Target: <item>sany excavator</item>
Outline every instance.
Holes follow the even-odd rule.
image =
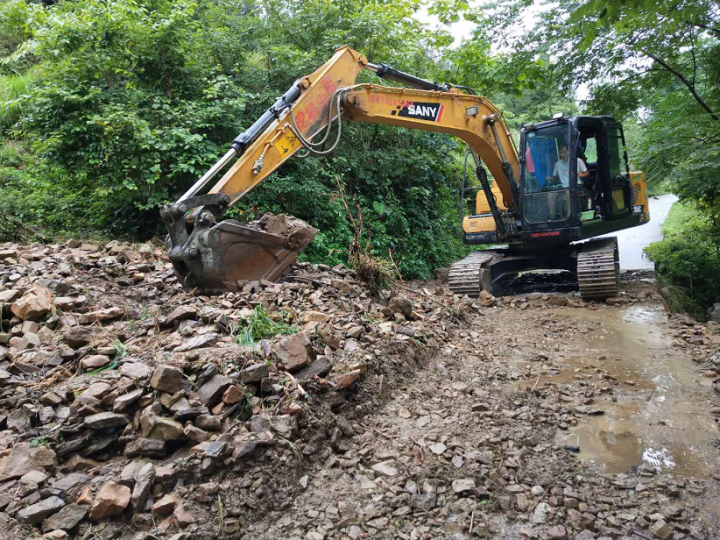
[[[599,298],[617,295],[619,268],[617,238],[591,238],[645,223],[649,218],[644,174],[629,171],[622,126],[609,116],[557,117],[522,129],[518,153],[501,113],[492,103],[465,87],[428,81],[383,65],[370,64],[363,55],[345,46],[315,72],[299,80],[244,132],[233,141],[231,149],[175,203],[162,208],[161,214],[167,227],[170,258],[184,287],[208,291],[237,290],[247,280],[278,280],[318,232],[311,227],[299,227],[287,235],[253,229],[233,220],[217,221],[224,211],[264,180],[300,149],[319,155],[330,153],[341,138],[343,121],[384,124],[450,134],[467,142],[481,188],[474,188],[475,194],[463,183],[461,203],[474,195],[476,214],[462,217],[463,240],[468,245],[503,244],[505,248],[477,251],[452,266],[449,279],[452,291],[476,297],[482,289],[499,295],[514,278],[534,270],[564,270],[576,275],[582,297]],[[392,87],[373,84],[356,84],[356,78],[363,69],[372,70],[378,77],[411,87]],[[207,194],[198,194],[237,155],[237,160]],[[486,169],[495,180],[491,185]]]

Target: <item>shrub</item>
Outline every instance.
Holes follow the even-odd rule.
[[[649,246],[645,250],[648,256],[654,261],[659,285],[669,308],[676,312],[686,312],[700,319],[704,319],[710,306],[716,302],[720,302],[720,248],[714,240],[718,238],[714,233],[711,221],[692,203],[675,203],[663,227],[664,239]]]

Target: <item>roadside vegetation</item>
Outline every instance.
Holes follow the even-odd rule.
[[[0,215],[0,240],[49,240],[62,235],[90,235],[141,240],[164,234],[157,208],[175,199],[226,150],[231,140],[248,126],[301,75],[311,72],[345,43],[362,52],[373,62],[386,63],[426,78],[470,86],[501,107],[515,132],[525,123],[546,119],[556,112],[613,115],[625,124],[632,167],[646,171],[652,192],[673,191],[707,219],[709,238],[718,239],[720,176],[720,7],[713,0],[634,0],[620,3],[600,0],[562,0],[530,9],[532,0],[502,0],[474,3],[458,0],[350,0],[297,2],[290,0],[66,0],[60,1],[6,0],[0,4]],[[448,136],[379,126],[348,125],[337,151],[321,159],[294,159],[232,210],[232,216],[247,222],[267,211],[291,213],[322,230],[303,257],[313,262],[347,262],[354,233],[339,193],[351,208],[360,210],[371,256],[391,258],[405,278],[425,277],[467,253],[459,235],[458,212],[464,148]],[[422,22],[415,15],[423,8],[445,26],[465,18],[477,24],[471,35],[456,44],[450,28]],[[366,72],[360,82],[376,80]]]
[[[712,223],[703,212],[698,210],[696,203],[690,202],[681,202],[674,204],[662,228],[664,239],[649,246],[646,250],[647,255],[656,263],[656,270],[659,287],[670,309],[677,312],[686,312],[702,320],[706,318],[708,308],[720,300],[720,244]]]

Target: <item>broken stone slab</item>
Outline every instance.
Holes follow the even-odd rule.
[[[475,486],[475,481],[469,477],[465,479],[457,479],[452,482],[452,487],[453,491],[457,494],[469,494],[474,490]]]
[[[151,463],[146,463],[137,474],[136,482],[131,495],[131,503],[133,511],[136,514],[143,512],[145,508],[156,475],[155,466]]]
[[[145,423],[141,419],[143,436],[151,440],[168,441],[174,441],[182,438],[183,434],[183,426],[178,422],[169,418],[157,416],[150,416]]]
[[[21,297],[22,297],[22,291],[15,289],[8,289],[10,290],[0,291],[0,304],[8,304]]]
[[[481,290],[477,300],[477,304],[483,307],[493,307],[496,303],[496,298],[486,290]]]
[[[337,390],[343,390],[348,388],[354,384],[362,375],[362,370],[354,370],[347,373],[338,376],[333,379],[333,383],[334,383]]]
[[[120,318],[125,316],[125,309],[116,306],[87,313],[80,316],[79,319],[80,324],[92,324],[98,322],[104,322]]]
[[[85,417],[84,424],[91,429],[98,430],[113,427],[118,427],[127,425],[131,420],[125,415],[111,412],[104,412]]]
[[[154,503],[151,509],[152,512],[161,515],[168,515],[172,514],[175,508],[179,503],[178,498],[173,495],[169,494],[164,496],[160,499]]]
[[[16,316],[23,320],[29,320],[38,319],[49,313],[52,307],[52,295],[48,288],[36,286],[29,290],[19,299],[11,305],[11,312]]]
[[[183,375],[182,370],[176,367],[165,364],[160,364],[155,370],[150,382],[151,386],[157,390],[173,394],[182,389]]]
[[[230,378],[217,374],[211,377],[206,383],[202,385],[198,391],[198,396],[201,402],[206,405],[211,405],[220,401],[224,392],[233,382]]]
[[[192,515],[190,511],[185,508],[183,504],[178,504],[175,508],[173,512],[173,516],[178,527],[182,529],[186,528],[194,523],[195,523],[195,519]]]
[[[57,512],[65,506],[65,502],[60,498],[56,496],[52,496],[24,508],[19,511],[16,516],[19,521],[23,523],[33,525],[39,523],[48,517]]]
[[[75,472],[66,475],[62,478],[56,481],[51,484],[52,489],[59,491],[66,499],[78,494],[90,481],[90,477],[83,473]]]
[[[222,399],[223,403],[231,405],[238,403],[244,399],[244,395],[236,385],[232,385],[227,388],[223,394]]]
[[[74,349],[77,349],[90,343],[95,333],[95,328],[88,326],[75,326],[67,329],[63,334],[63,339],[68,345]]]
[[[123,512],[130,502],[131,496],[131,490],[126,486],[110,481],[104,484],[98,493],[96,497],[90,513],[90,518],[94,520],[100,520],[119,515]]]
[[[219,338],[219,335],[215,333],[209,333],[194,337],[190,339],[174,349],[174,352],[186,352],[201,348],[211,347],[216,344]]]
[[[662,540],[666,540],[673,535],[673,528],[663,520],[657,520],[650,528],[650,532]]]
[[[381,476],[392,477],[397,476],[398,472],[393,460],[387,460],[376,464],[371,467],[373,471],[377,474]]]
[[[113,412],[119,413],[124,411],[139,399],[143,394],[143,388],[138,388],[123,395],[118,396],[113,402]]]
[[[296,379],[301,381],[305,380],[309,380],[315,377],[315,376],[322,377],[326,376],[333,369],[333,362],[326,356],[322,355],[319,356],[308,366],[295,373],[294,376]]]
[[[127,457],[132,458],[141,456],[161,458],[165,456],[166,452],[166,442],[162,440],[158,440],[145,438],[139,438],[127,443],[124,453]]]
[[[56,513],[43,522],[43,526],[44,530],[71,530],[85,518],[89,511],[89,507],[87,505],[79,504],[70,504],[65,506]]]
[[[305,333],[302,332],[282,338],[275,348],[275,352],[282,368],[289,372],[293,373],[303,368],[311,363],[315,357],[315,353],[309,338]]]
[[[19,443],[11,450],[10,455],[5,458],[0,466],[0,481],[4,481],[22,477],[25,474],[30,470],[53,468],[56,464],[56,455],[54,451],[41,445],[33,447],[28,443]]]
[[[261,380],[269,375],[269,366],[265,363],[255,363],[246,367],[239,372],[238,377],[240,381],[246,384],[260,382]]]
[[[141,362],[130,362],[126,361],[119,366],[119,371],[122,376],[130,378],[134,380],[144,380],[153,373],[153,369],[149,366]]]
[[[60,309],[62,311],[69,311],[75,308],[79,307],[83,305],[87,302],[87,298],[83,295],[77,296],[63,296],[55,297],[53,301],[56,308]]]
[[[196,307],[187,305],[182,305],[175,308],[167,317],[167,321],[168,325],[173,325],[176,321],[178,322],[184,320],[193,319],[197,317],[198,311]]]
[[[80,362],[81,366],[85,371],[89,371],[103,367],[109,364],[111,361],[110,357],[103,355],[92,355],[82,359]]]

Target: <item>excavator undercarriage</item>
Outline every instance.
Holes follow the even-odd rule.
[[[518,247],[496,248],[471,252],[468,256],[452,265],[449,271],[448,285],[455,294],[477,298],[482,289],[496,296],[512,293],[539,292],[554,292],[579,289],[583,298],[606,298],[618,295],[619,268],[617,238],[600,238],[544,252],[532,252]]]

